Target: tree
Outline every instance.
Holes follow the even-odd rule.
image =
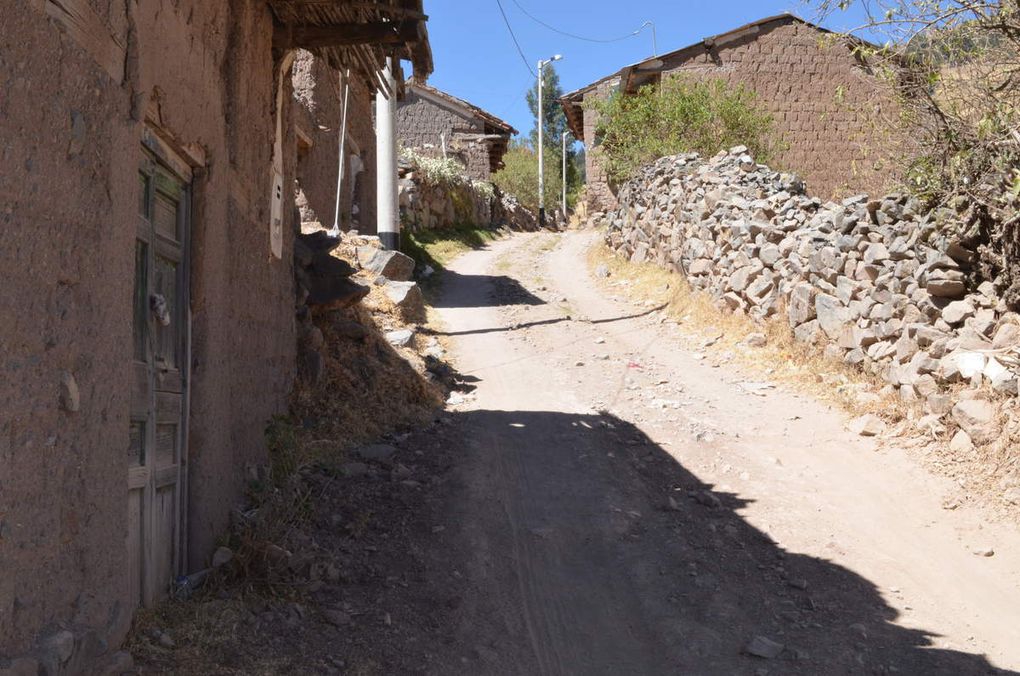
[[[537,214],[538,206],[538,163],[536,150],[524,142],[514,142],[503,158],[504,168],[492,176],[492,182],[500,188],[503,192],[517,197],[524,206]],[[552,159],[559,161],[559,153],[553,156],[547,157],[545,188],[545,205],[551,210],[560,206],[562,183],[560,170],[550,171]]]

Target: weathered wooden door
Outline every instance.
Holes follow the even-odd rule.
[[[139,173],[139,210],[135,251],[133,313],[133,361],[134,371],[128,463],[128,533],[129,579],[134,600],[141,605],[148,605],[164,595],[175,577],[181,573],[184,536],[184,484],[182,466],[185,457],[188,373],[189,305],[187,266],[190,206],[188,180],[146,151]]]

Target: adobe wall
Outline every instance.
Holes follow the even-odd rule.
[[[283,259],[270,257],[268,228],[273,96],[270,11],[259,1],[148,3],[94,2],[111,33],[127,47],[124,85],[119,85],[35,3],[0,0],[3,36],[19,38],[0,41],[0,65],[8,78],[0,105],[0,128],[6,172],[0,188],[4,237],[0,241],[0,267],[6,271],[0,302],[0,549],[0,662],[34,650],[40,637],[61,625],[75,634],[74,655],[61,667],[65,671],[119,643],[132,618],[133,603],[126,597],[127,457],[131,384],[133,263],[144,109],[155,94],[163,127],[181,143],[204,150],[207,166],[196,169],[192,261],[192,381],[190,453],[189,570],[203,564],[242,494],[245,464],[265,462],[263,430],[268,417],[285,409],[294,369],[292,223],[286,222]],[[76,383],[81,405],[73,412],[61,384],[70,375]]]
[[[583,112],[583,130],[586,148],[585,157],[586,180],[585,185],[585,198],[589,209],[593,211],[605,211],[615,209],[618,204],[615,196],[609,184],[608,176],[600,157],[602,150],[595,142],[599,120],[599,114],[591,105],[585,105]],[[612,83],[603,83],[597,87],[593,93],[587,94],[584,101],[595,100],[605,100],[610,96],[613,88]]]
[[[476,180],[489,180],[491,176],[491,156],[492,150],[489,142],[476,141],[471,143],[455,139],[455,147],[466,143],[466,147],[459,148],[460,153],[466,164],[465,174]]]
[[[397,136],[401,147],[414,149],[424,156],[433,157],[442,157],[442,136],[445,135],[447,156],[456,158],[464,165],[466,174],[475,180],[490,180],[489,146],[481,142],[473,142],[455,138],[460,133],[484,133],[484,125],[481,121],[463,115],[409,90],[404,101],[398,102],[397,121]]]
[[[896,114],[895,104],[881,83],[865,70],[843,42],[829,42],[820,31],[798,23],[766,25],[757,36],[749,36],[688,59],[663,74],[680,73],[690,76],[727,80],[731,85],[743,84],[756,93],[763,108],[774,116],[776,130],[789,147],[772,159],[772,166],[797,173],[806,181],[810,193],[827,199],[863,192],[882,192],[893,178],[891,165],[881,162],[882,150],[893,142],[892,124]],[[607,188],[603,174],[597,166],[589,166],[588,190],[601,197]],[[585,139],[594,139],[594,127],[589,137],[589,116],[585,115]],[[592,205],[599,209],[614,208],[604,200]]]
[[[313,143],[310,148],[299,150],[297,172],[299,191],[298,202],[303,222],[317,221],[327,227],[331,227],[334,219],[338,168],[339,138],[342,116],[342,93],[339,74],[323,61],[302,50],[298,54],[293,73],[295,122]],[[340,226],[344,230],[357,229],[363,233],[376,233],[376,178],[375,134],[373,122],[374,96],[363,82],[355,78],[351,85],[348,101],[347,135],[345,177],[341,192]],[[357,176],[351,171],[353,154],[358,156],[362,169]],[[356,215],[352,207],[355,203],[358,207]]]

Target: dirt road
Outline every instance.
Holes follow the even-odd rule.
[[[461,376],[477,388],[451,417],[458,444],[451,451],[456,490],[447,491],[441,554],[455,567],[461,592],[452,635],[431,663],[444,673],[557,674],[822,674],[865,673],[952,674],[1006,673],[1020,667],[1020,539],[1012,527],[987,523],[978,510],[941,508],[951,486],[923,471],[906,455],[845,432],[845,416],[818,402],[678,348],[678,326],[660,322],[656,313],[614,298],[589,276],[583,262],[591,234],[518,235],[456,260],[437,306]],[[992,546],[994,557],[974,554]]]

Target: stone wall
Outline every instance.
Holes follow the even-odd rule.
[[[677,73],[688,77],[722,79],[732,85],[744,85],[757,94],[760,106],[774,116],[776,133],[789,146],[773,159],[774,166],[799,173],[807,181],[814,194],[826,199],[862,192],[879,192],[888,187],[894,170],[881,151],[894,142],[893,126],[898,108],[889,91],[860,62],[845,42],[835,41],[818,29],[789,18],[761,26],[758,31],[708,50],[685,50],[672,59],[667,55],[663,78]],[[589,154],[588,183],[593,210],[614,209],[613,200],[605,196],[608,189],[594,149],[594,116],[586,112],[584,133]],[[612,90],[608,83],[586,96],[586,100],[605,98]]]
[[[194,171],[191,273],[192,358],[188,533],[189,568],[204,565],[243,490],[245,464],[265,463],[264,422],[286,409],[295,363],[292,226],[287,205],[283,259],[272,258],[269,248],[270,167],[274,132],[273,19],[265,3],[248,1],[149,3],[95,2],[105,30],[125,48],[123,66],[104,68],[34,1],[0,0],[3,22],[0,58],[7,80],[0,107],[0,127],[7,169],[0,187],[4,289],[0,296],[0,562],[0,669],[24,669],[15,673],[85,673],[87,663],[119,644],[131,621],[136,602],[128,597],[127,498],[134,264],[143,130],[146,116],[186,156]],[[286,180],[293,180],[293,159],[286,162]],[[69,375],[76,385],[76,398],[67,386]]]
[[[830,355],[881,377],[904,401],[923,403],[931,426],[949,414],[979,444],[997,439],[994,410],[988,402],[961,405],[946,387],[962,383],[972,388],[957,397],[963,401],[981,401],[991,392],[1010,398],[1015,409],[1020,367],[1020,317],[999,298],[997,280],[979,280],[973,267],[977,255],[968,241],[957,236],[957,213],[947,209],[925,212],[917,201],[898,194],[874,200],[862,195],[831,203],[807,196],[801,179],[757,165],[740,147],[705,162],[694,154],[665,158],[646,168],[619,191],[620,209],[607,215],[610,248],[636,262],[651,261],[685,276],[691,285],[712,295],[726,311],[746,313],[759,321],[774,317],[787,321],[798,339],[818,346]]]
[[[332,227],[335,211],[340,129],[342,117],[342,92],[339,73],[303,49],[295,61],[293,75],[295,123],[298,129],[297,200],[302,222],[318,222]],[[345,178],[341,190],[340,229],[376,233],[376,146],[373,119],[374,96],[363,82],[355,78],[350,85],[348,105]]]
[[[399,197],[401,223],[403,227],[412,231],[426,229],[439,229],[469,225],[476,227],[506,227],[516,230],[533,230],[537,228],[537,217],[520,204],[515,197],[502,193],[499,188],[487,183],[484,189],[466,176],[460,181],[437,184],[426,181],[412,165],[402,162],[400,168]]]

